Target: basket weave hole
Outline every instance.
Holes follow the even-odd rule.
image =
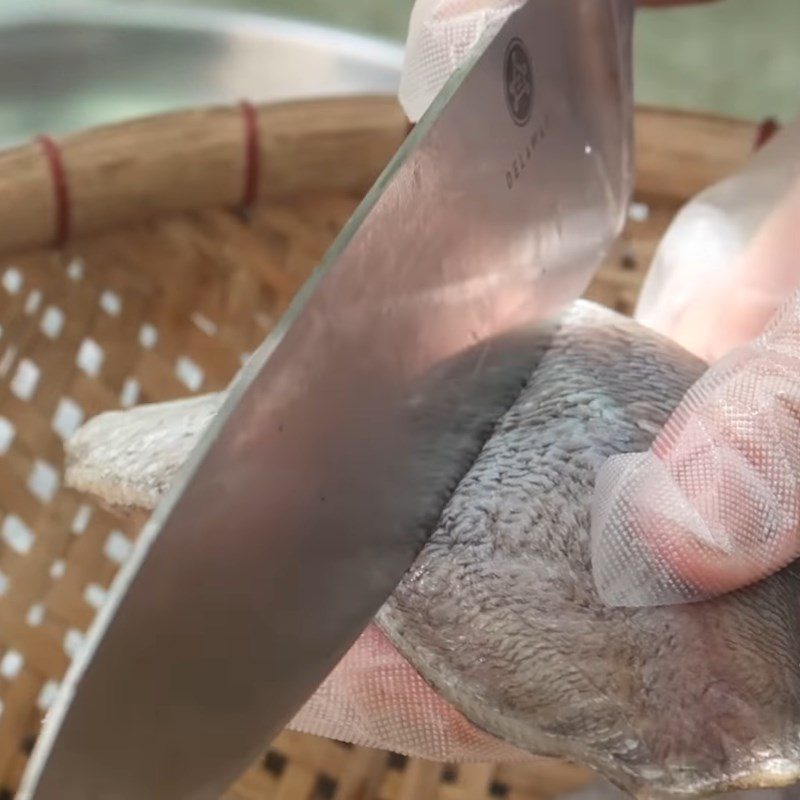
[[[41,304],[43,296],[41,290],[35,289],[30,292],[26,298],[24,306],[24,313],[31,316],[37,312]]]
[[[201,312],[196,311],[192,313],[191,318],[192,323],[200,330],[208,336],[213,337],[217,336],[219,329],[217,324]]]
[[[70,659],[74,658],[82,646],[84,641],[84,634],[80,631],[71,627],[66,632],[63,639],[63,647],[64,651]]]
[[[0,676],[6,680],[13,681],[20,673],[25,663],[23,655],[18,651],[14,649],[9,649],[0,660]]]
[[[158,341],[158,331],[156,327],[149,323],[145,323],[140,327],[139,336],[139,342],[142,347],[146,349],[153,349]]]
[[[192,392],[197,392],[203,385],[205,378],[205,374],[203,370],[197,363],[187,356],[182,356],[177,361],[175,367],[175,373],[177,378]]]
[[[108,594],[105,588],[95,583],[89,583],[84,590],[84,598],[87,604],[96,611],[100,609],[104,604]]]
[[[106,290],[101,294],[99,303],[102,310],[111,317],[118,317],[122,309],[122,302],[118,294],[111,290]]]
[[[45,610],[43,604],[40,603],[36,603],[29,608],[25,618],[27,624],[31,627],[39,627],[44,620]]]
[[[86,337],[81,343],[77,354],[76,361],[79,368],[87,375],[94,378],[99,376],[104,360],[104,350],[95,340],[90,337]]]
[[[53,499],[60,485],[59,473],[55,467],[47,462],[40,459],[36,459],[29,475],[27,484],[29,491],[43,503],[50,503]]]
[[[631,248],[623,248],[620,255],[620,265],[623,270],[635,270],[639,265],[639,263],[635,253]]]
[[[68,439],[78,428],[83,422],[85,418],[85,413],[81,406],[71,398],[65,396],[60,398],[52,421],[52,429],[64,440]]]
[[[80,535],[84,533],[91,519],[92,511],[91,507],[87,504],[83,504],[78,507],[71,525],[71,532],[76,535]]]
[[[82,259],[78,258],[74,258],[67,264],[67,274],[70,279],[75,282],[82,280],[85,273],[85,265]]]
[[[9,266],[3,274],[2,281],[3,288],[10,294],[14,295],[19,293],[24,282],[23,274],[16,266]]]
[[[14,440],[16,432],[15,426],[10,420],[3,416],[0,416],[0,455],[4,455],[8,452]]]
[[[11,390],[13,394],[21,400],[30,401],[35,394],[38,387],[41,376],[41,371],[38,365],[30,359],[24,358],[19,361],[15,374],[11,382]],[[9,348],[7,354],[13,351],[15,356],[16,348]],[[2,367],[0,367],[0,378],[3,373]]]
[[[55,700],[58,693],[59,685],[56,681],[49,680],[43,685],[37,699],[37,706],[43,713],[49,710]]]
[[[119,530],[114,530],[109,535],[104,548],[104,552],[107,558],[118,565],[122,565],[127,560],[131,553],[133,548],[132,542]]]
[[[630,221],[634,223],[642,223],[647,221],[650,216],[650,206],[647,202],[635,200],[630,205],[628,216]]]
[[[29,553],[33,545],[35,537],[34,533],[25,523],[21,518],[14,514],[8,514],[3,521],[0,531],[0,536],[5,544],[18,554],[23,555]]]
[[[137,378],[129,377],[125,379],[120,395],[120,403],[123,408],[129,408],[137,404],[139,400],[141,392],[141,386]]]
[[[10,345],[6,350],[0,360],[0,378],[4,378],[8,374],[16,359],[18,350],[16,346]]]
[[[275,750],[270,750],[265,757],[263,763],[264,768],[267,772],[276,777],[280,777],[285,769],[287,762],[287,758]]]
[[[53,581],[60,580],[64,575],[66,571],[66,561],[59,559],[52,562],[50,566],[49,573]]]
[[[59,308],[50,304],[45,310],[42,316],[40,326],[43,333],[52,340],[58,339],[63,329],[65,320],[65,313]]]
[[[316,800],[334,800],[338,786],[337,782],[331,778],[325,775],[319,775],[314,786],[312,797]]]

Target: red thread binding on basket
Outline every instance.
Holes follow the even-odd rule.
[[[755,145],[755,149],[758,150],[768,143],[780,129],[778,121],[774,118],[771,117],[764,120],[759,126],[757,133]]]
[[[68,240],[70,234],[71,220],[70,195],[65,167],[60,149],[54,140],[47,136],[43,135],[38,137],[38,142],[41,147],[47,161],[52,181],[55,215],[54,245],[61,246]]]
[[[242,207],[246,210],[254,206],[258,199],[260,181],[261,163],[260,143],[258,114],[255,106],[247,101],[242,101],[240,105],[245,131],[245,153],[244,186],[241,203]]]

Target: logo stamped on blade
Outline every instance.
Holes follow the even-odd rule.
[[[506,51],[504,66],[505,92],[507,105],[513,121],[519,126],[524,126],[530,121],[534,103],[534,95],[535,91],[532,62],[524,43],[518,38],[514,38],[510,42]]]

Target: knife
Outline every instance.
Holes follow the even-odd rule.
[[[174,486],[142,531],[134,554],[124,566],[49,712],[17,798],[28,800],[214,800],[240,775],[320,684],[400,581],[493,428],[529,377],[539,324],[580,293],[621,228],[629,195],[632,114],[629,75],[631,4],[628,0],[529,0],[501,29],[488,33],[402,147],[280,322],[233,385],[226,403]]]

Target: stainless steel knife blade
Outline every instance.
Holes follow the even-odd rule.
[[[487,37],[407,141],[282,320],[234,385],[230,398],[168,497],[155,512],[65,681],[62,694],[45,722],[19,800],[215,800],[299,708],[360,633],[411,564],[454,488],[531,372],[531,340],[541,319],[578,294],[620,228],[628,195],[631,114],[626,60],[627,0],[530,0],[499,32]]]

